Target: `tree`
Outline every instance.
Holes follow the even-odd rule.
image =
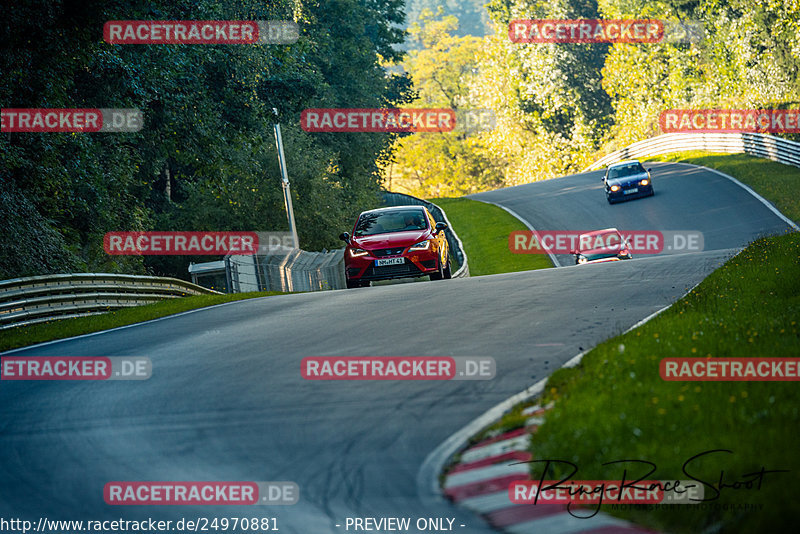
[[[495,24],[495,35],[488,37],[484,47],[485,53],[479,67],[482,75],[475,83],[474,91],[486,105],[497,110],[499,126],[490,140],[491,147],[512,162],[507,172],[507,183],[514,184],[549,178],[580,169],[597,147],[600,140],[613,123],[611,100],[602,87],[602,70],[609,45],[602,44],[528,44],[512,43],[508,37],[508,23],[515,19],[561,19],[598,18],[598,6],[595,0],[561,0],[554,2],[495,0],[486,5]]]
[[[119,134],[11,133],[0,134],[0,181],[26,202],[37,224],[30,228],[25,242],[45,242],[54,260],[31,265],[25,272],[44,272],[78,268],[93,271],[150,272],[187,278],[188,258],[106,256],[102,248],[102,236],[110,230],[285,230],[286,220],[272,130],[275,107],[283,126],[301,244],[310,250],[339,245],[336,236],[359,210],[376,205],[381,178],[379,162],[387,157],[393,136],[359,136],[343,134],[308,134],[299,128],[300,113],[306,107],[371,106],[402,104],[410,99],[410,83],[404,75],[387,76],[381,65],[382,57],[396,62],[400,56],[392,47],[404,38],[396,24],[403,21],[402,1],[316,0],[237,0],[228,2],[177,0],[136,1],[64,0],[52,3],[22,0],[0,21],[0,101],[2,107],[61,108],[140,108],[146,124],[140,132]],[[301,28],[301,40],[291,45],[109,45],[102,40],[102,28],[107,20],[296,20]]]
[[[395,163],[391,167],[393,189],[404,189],[419,196],[461,195],[498,187],[502,182],[504,164],[487,149],[483,134],[472,135],[462,130],[444,133],[419,133],[399,138],[396,143]],[[409,27],[410,40],[414,44],[402,66],[411,76],[419,96],[410,107],[446,108],[458,111],[469,110],[473,105],[470,89],[471,81],[475,78],[477,59],[480,53],[481,39],[474,37],[458,37],[451,34],[458,28],[458,20],[453,16],[444,16],[441,8],[436,16],[429,10],[423,10],[419,20]]]

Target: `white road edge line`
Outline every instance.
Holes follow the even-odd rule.
[[[417,487],[420,498],[424,500],[445,501],[438,484],[438,476],[441,472],[446,461],[462,447],[471,436],[501,417],[504,412],[518,402],[522,402],[541,393],[547,380],[545,378],[517,394],[499,403],[442,442],[439,446],[426,457],[417,473]],[[665,162],[668,163],[698,167],[723,176],[746,190],[775,214],[796,230],[800,232],[800,227],[784,215],[765,199],[750,188],[735,178],[719,171],[702,166],[675,162]],[[670,308],[673,302],[636,323],[622,334],[625,334],[641,326]],[[532,231],[536,231],[527,221],[512,210],[493,202],[479,201],[500,207],[525,224]],[[583,357],[588,351],[584,351],[564,363],[561,367],[572,367],[580,363]],[[685,297],[699,285],[701,281],[686,292],[681,298]],[[561,266],[551,253],[551,259],[556,266]]]
[[[680,162],[662,162],[672,164],[690,166],[696,168],[700,168],[719,175],[728,179],[748,192],[777,216],[789,225],[796,231],[800,231],[800,226],[780,212],[775,206],[756,192],[751,188],[737,179],[720,171],[708,167]]]
[[[157,322],[168,319],[232,304],[249,300],[257,300],[263,298],[268,298],[268,295],[263,297],[257,297],[250,299],[242,299],[189,310],[141,322],[130,324],[90,333],[40,343],[10,350],[5,352],[1,352],[0,356],[11,354],[16,352],[38,348],[49,345],[98,335]]]
[[[501,205],[494,202],[477,199],[470,199],[473,200],[477,200],[477,201],[493,205],[500,208],[504,210],[519,220],[532,232],[536,232],[535,228],[526,220],[521,216],[509,208]],[[548,252],[548,254],[555,267],[561,267],[561,265],[558,261],[556,257],[552,252]]]
[[[541,393],[549,377],[546,377],[526,389],[499,403],[450,436],[428,455],[420,467],[417,474],[417,489],[420,499],[427,502],[435,502],[439,503],[447,501],[441,492],[438,482],[439,475],[442,471],[447,460],[466,444],[470,438],[482,429],[498,420],[504,412],[518,403],[523,402]],[[673,304],[693,291],[702,282],[701,280],[674,302],[665,306],[636,323],[622,334],[626,334],[648,322],[674,305]],[[591,349],[578,354],[563,364],[562,367],[573,367],[579,364],[582,359]]]
[[[438,478],[446,461],[465,444],[470,437],[502,416],[504,412],[516,404],[541,393],[547,380],[544,378],[521,392],[514,395],[496,405],[453,434],[443,442],[426,457],[417,473],[417,488],[420,499],[424,501],[440,503],[446,501],[441,492],[438,483]]]

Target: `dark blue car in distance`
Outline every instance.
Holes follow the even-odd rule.
[[[650,173],[651,169],[645,169],[638,160],[628,160],[609,165],[602,179],[605,185],[605,191],[607,200],[610,204],[631,199],[654,195]]]

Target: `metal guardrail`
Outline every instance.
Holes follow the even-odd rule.
[[[583,172],[595,170],[615,162],[628,159],[637,159],[676,152],[701,150],[713,152],[741,153],[764,158],[781,163],[800,167],[800,143],[767,134],[751,133],[669,133],[634,143],[625,148],[611,153],[598,160],[588,167]]]
[[[220,293],[179,279],[159,277],[103,273],[77,273],[36,276],[0,281],[0,330],[58,319],[100,314],[117,309],[151,303],[166,299],[192,295]]]
[[[462,243],[453,229],[452,225],[448,219],[445,212],[438,206],[432,203],[407,194],[391,192],[383,192],[384,202],[389,206],[412,205],[422,205],[427,207],[437,222],[444,222],[449,226],[445,231],[452,257],[456,260],[459,266],[457,270],[451,274],[453,278],[469,277],[469,272],[468,259]]]
[[[225,264],[231,292],[262,291],[280,291],[284,292],[315,291],[346,288],[343,257],[344,249],[320,252],[309,252],[294,248],[291,252],[280,254],[243,256],[239,255],[226,256]]]

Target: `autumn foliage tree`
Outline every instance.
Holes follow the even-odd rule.
[[[425,197],[436,196],[456,196],[493,188],[502,184],[504,164],[486,145],[486,132],[457,130],[452,132],[434,133],[417,133],[398,138],[395,145],[394,161],[388,170],[391,188]],[[443,16],[441,10],[435,15],[431,10],[423,10],[419,20],[407,29],[413,46],[401,66],[411,75],[418,97],[408,107],[439,108],[453,109],[458,113],[477,109],[471,93],[471,86],[478,75],[476,68],[481,51],[482,39],[470,36],[459,37],[452,34],[459,27],[455,16]]]

